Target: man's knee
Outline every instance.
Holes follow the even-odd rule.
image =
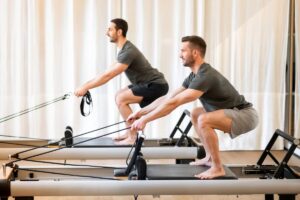
[[[198,119],[197,117],[198,128],[203,129],[208,127],[209,125],[209,119],[207,114],[203,114],[199,115]]]
[[[202,114],[205,113],[204,109],[200,107],[199,109],[199,107],[197,108],[192,109],[192,110],[190,114],[191,114],[191,120],[194,124],[198,121],[198,117]]]
[[[115,101],[117,106],[119,107],[125,104],[126,104],[126,95],[124,95],[124,93],[120,91],[118,91],[115,96]]]

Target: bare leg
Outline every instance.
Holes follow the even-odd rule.
[[[128,104],[124,103],[120,103],[122,102],[118,103],[118,108],[121,115],[124,120],[126,120],[128,116],[132,113],[132,110]],[[119,135],[113,139],[117,140],[123,140],[129,137],[131,133],[130,130],[126,130],[126,132],[121,135]],[[131,123],[125,122],[127,127],[129,127],[132,125],[130,124]]]
[[[216,177],[225,175],[225,172],[222,166],[221,159],[220,161],[218,142],[218,138],[214,130],[208,128],[205,130],[202,129],[201,131],[203,135],[203,143],[205,143],[208,148],[209,150],[210,148],[211,158],[210,156],[211,162],[211,168],[204,172],[195,176],[201,179],[211,179]]]
[[[211,166],[211,158],[210,153],[208,148],[207,148],[205,143],[203,143],[203,138],[201,134],[199,134],[198,135],[200,139],[205,150],[205,154],[206,154],[205,158],[192,162],[190,162],[190,165],[202,165]],[[196,108],[192,110],[191,115],[191,119],[193,126],[195,129],[198,134],[200,130],[198,127],[198,118],[200,115],[205,113],[205,110],[202,108]]]
[[[223,110],[219,110],[207,113],[203,113],[198,117],[196,130],[198,134],[202,141],[204,147],[206,151],[209,155],[203,159],[207,159],[205,164],[210,164],[211,167],[206,171],[201,173],[194,176],[203,179],[210,179],[221,176],[226,175],[222,165],[219,153],[219,149],[218,138],[216,133],[214,129],[218,129],[228,133],[231,129],[232,120],[225,115]]]
[[[129,105],[133,103],[138,103],[142,101],[143,97],[135,96],[133,94],[131,90],[127,87],[122,89],[116,94],[116,98],[115,98],[120,114],[125,121],[132,112],[132,110]],[[136,132],[133,132],[129,130],[127,130],[124,134],[114,138],[116,140],[120,140],[116,143],[121,144],[132,144],[135,142],[136,136]],[[132,124],[126,122],[127,127],[128,127]]]

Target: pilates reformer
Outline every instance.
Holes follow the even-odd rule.
[[[125,168],[102,168],[94,166],[89,168],[81,167],[25,167],[15,166],[11,169],[7,169],[0,181],[0,192],[1,200],[5,200],[10,196],[20,199],[27,200],[32,199],[36,196],[93,196],[116,195],[135,195],[135,199],[139,195],[206,195],[217,194],[221,195],[264,194],[266,200],[274,199],[274,194],[278,194],[280,200],[286,200],[295,199],[295,196],[300,193],[299,166],[289,166],[288,161],[299,144],[299,140],[294,138],[279,130],[276,130],[272,138],[260,157],[256,165],[242,166],[225,166],[226,171],[226,175],[212,180],[200,180],[194,178],[194,174],[201,172],[207,168],[184,165],[148,165],[144,159],[142,153],[144,136],[140,135],[135,146],[134,152],[127,167]],[[276,140],[279,136],[291,143],[290,147],[282,161],[278,161],[272,154],[271,149]],[[267,156],[270,156],[276,165],[263,165]],[[128,176],[128,180],[119,179],[118,176],[124,176]]]
[[[20,143],[16,140],[12,140],[0,141],[1,146],[0,156],[0,160],[5,160],[11,158],[19,158],[31,156],[33,154],[29,150],[34,149],[34,153],[38,153],[42,155],[33,159],[48,160],[77,160],[110,159],[123,159],[127,157],[132,145],[115,145],[113,139],[110,137],[95,137],[91,138],[87,137],[81,137],[87,133],[85,133],[73,136],[73,131],[71,127],[67,127],[65,133],[65,137],[58,141],[46,142],[42,145],[34,145],[30,142],[35,142],[35,140],[29,140],[30,143],[21,143],[29,139],[22,139]],[[203,157],[205,152],[199,141],[187,135],[190,130],[192,125],[188,117],[189,115],[189,111],[185,110],[180,117],[169,137],[170,138],[156,139],[151,139],[143,141],[144,154],[146,158],[166,159],[175,159],[179,163],[192,161],[189,159],[199,158]],[[63,148],[59,151],[50,154],[42,154],[42,153],[57,148]],[[115,124],[100,128],[101,129],[115,125],[124,122],[119,122]],[[175,139],[175,135],[179,132],[181,137]],[[18,155],[20,151],[24,154],[22,156]],[[23,148],[27,145],[31,147]],[[174,147],[181,147],[179,148],[172,148]]]

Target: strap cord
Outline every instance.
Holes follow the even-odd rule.
[[[21,111],[4,117],[2,118],[0,118],[0,123],[2,123],[14,118],[15,118],[28,113],[41,108],[47,106],[56,102],[61,101],[67,99],[71,96],[71,93],[67,93],[69,94],[66,94],[60,97],[56,98],[52,100],[35,106]]]

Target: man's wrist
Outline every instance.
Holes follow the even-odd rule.
[[[140,118],[145,124],[149,122],[149,118],[145,115]]]

